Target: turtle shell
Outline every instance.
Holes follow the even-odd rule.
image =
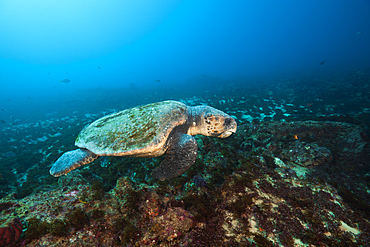
[[[155,103],[139,106],[121,111],[101,118],[86,126],[79,134],[75,141],[75,145],[81,148],[85,148],[98,155],[103,156],[123,156],[128,155],[146,157],[160,156],[166,151],[164,148],[167,139],[170,133],[175,127],[185,124],[188,117],[188,109],[186,105],[180,102],[174,101],[164,101]]]

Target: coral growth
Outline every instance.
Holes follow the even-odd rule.
[[[197,162],[182,176],[169,181],[161,182],[153,180],[148,174],[157,160],[142,161],[132,174],[119,177],[113,189],[107,189],[102,178],[114,171],[123,172],[123,160],[109,158],[109,169],[106,174],[94,174],[85,170],[72,172],[60,178],[55,187],[45,188],[25,198],[17,199],[12,196],[1,199],[0,204],[2,222],[10,222],[0,229],[0,243],[13,243],[20,237],[21,221],[28,225],[22,239],[30,246],[172,246],[369,246],[370,211],[368,187],[365,179],[360,179],[359,166],[364,166],[364,157],[368,157],[368,148],[360,127],[344,123],[306,121],[308,122],[274,122],[242,124],[234,137],[224,140],[199,137],[199,156]],[[134,169],[134,164],[127,164],[128,169]],[[13,220],[16,214],[20,220]]]

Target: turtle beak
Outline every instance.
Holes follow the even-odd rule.
[[[224,132],[219,136],[217,137],[221,138],[225,138],[228,137],[234,133],[230,131],[226,131]]]
[[[236,132],[237,128],[237,124],[235,120],[235,119],[230,117],[225,120],[225,131],[218,137],[223,138],[224,138],[228,137],[234,133]]]

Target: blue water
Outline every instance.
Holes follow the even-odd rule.
[[[0,2],[0,60],[1,98],[32,94],[56,94],[78,88],[126,86],[130,83],[146,86],[156,84],[155,80],[160,80],[162,85],[182,82],[189,78],[203,74],[225,78],[238,76],[247,77],[253,76],[322,75],[349,72],[370,65],[370,33],[369,0],[352,1],[232,1],[227,3],[223,1],[183,1],[163,0],[154,2],[145,0],[133,1],[87,1],[60,0],[52,1],[43,0],[27,1],[16,0]],[[66,85],[58,82],[66,78],[72,81]],[[326,61],[323,65],[319,65],[321,61]]]
[[[369,112],[369,108],[370,28],[370,2],[365,0],[351,1],[336,0],[318,1],[182,1],[166,0],[156,1],[138,0],[134,1],[40,0],[29,1],[14,0],[0,2],[0,160],[2,168],[1,176],[8,177],[2,196],[7,192],[9,183],[19,186],[32,178],[25,176],[30,168],[40,166],[38,182],[52,183],[48,170],[60,153],[73,148],[74,138],[85,125],[104,115],[137,105],[168,99],[180,100],[190,105],[208,104],[223,110],[237,118],[238,123],[256,120],[309,119],[347,114],[353,117]]]

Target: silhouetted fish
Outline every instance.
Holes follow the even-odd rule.
[[[325,59],[324,61],[321,61],[319,65],[323,65],[325,63]]]
[[[362,31],[360,31],[355,34],[357,35],[361,35],[365,33]]]
[[[0,119],[0,123],[3,124],[7,123],[2,119]]]
[[[16,154],[14,153],[15,152],[10,151],[6,152],[3,156],[6,158],[14,157]]]
[[[99,67],[98,65],[98,69],[102,69]]]
[[[156,82],[161,82],[161,80],[153,80]]]
[[[133,83],[129,83],[130,88],[136,88],[136,85]]]
[[[67,83],[71,81],[68,79],[64,79],[59,82]]]

